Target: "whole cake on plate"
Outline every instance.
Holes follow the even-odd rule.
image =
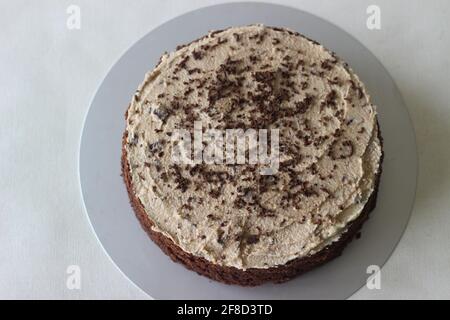
[[[158,65],[146,75],[133,98],[126,113],[126,127],[122,143],[122,170],[131,203],[140,222],[155,243],[174,260],[205,276],[228,284],[257,285],[266,282],[283,282],[324,263],[341,254],[345,246],[355,237],[375,206],[383,152],[376,111],[363,84],[347,64],[320,44],[288,29],[252,25],[211,32],[203,37],[162,56]],[[221,157],[205,158],[205,149],[215,150],[229,131],[244,132],[244,140],[236,140],[236,148],[224,150],[223,154],[237,155],[239,147],[247,147],[244,162]],[[250,161],[251,137],[245,134],[257,132],[257,144],[266,141],[268,154],[272,165],[267,171],[268,161]],[[173,156],[183,143],[188,151],[181,160]],[[193,134],[193,148],[186,137],[180,139],[180,132]],[[221,141],[216,134],[224,132]]]

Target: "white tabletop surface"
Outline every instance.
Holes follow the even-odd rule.
[[[78,178],[78,151],[83,122],[91,100],[102,80],[115,62],[138,39],[162,23],[180,14],[200,7],[229,1],[166,1],[86,1],[12,1],[0,0],[0,7],[0,109],[0,298],[115,299],[146,299],[150,298],[126,278],[110,260],[94,235],[83,207]],[[450,298],[450,118],[449,92],[450,88],[450,37],[449,30],[450,1],[328,0],[316,1],[285,0],[272,2],[293,6],[326,19],[352,34],[376,55],[394,78],[409,109],[416,131],[420,168],[416,202],[409,225],[395,252],[381,271],[381,290],[360,289],[352,298],[356,299],[435,298]],[[381,30],[369,30],[366,26],[366,8],[373,3],[381,8]],[[81,10],[81,30],[69,30],[66,26],[67,6],[77,4]],[[66,285],[67,269],[69,265],[78,265],[81,271],[81,289],[69,290]]]

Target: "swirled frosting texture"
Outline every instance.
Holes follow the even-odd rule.
[[[358,217],[372,192],[379,169],[381,153],[375,110],[362,83],[347,65],[323,46],[289,30],[253,25],[214,32],[169,54],[163,55],[157,67],[147,74],[132,100],[127,115],[127,137],[125,148],[130,169],[133,191],[144,207],[157,232],[161,232],[186,252],[204,258],[213,263],[242,269],[253,268],[266,268],[282,265],[293,259],[313,254],[339,238],[351,221]],[[208,128],[279,129],[280,139],[280,167],[276,174],[268,176],[261,175],[257,165],[198,164],[194,165],[174,164],[171,157],[174,145],[171,136],[176,129],[192,130],[194,121],[202,121]]]

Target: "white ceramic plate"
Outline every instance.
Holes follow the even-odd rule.
[[[112,68],[97,91],[85,121],[80,150],[80,181],[86,210],[96,234],[107,253],[128,278],[154,298],[177,299],[311,299],[315,298],[338,299],[347,298],[364,285],[368,276],[366,270],[369,265],[382,266],[391,254],[402,235],[408,221],[414,200],[417,174],[417,159],[414,133],[407,110],[396,86],[388,73],[373,54],[347,33],[333,25],[315,16],[292,8],[270,4],[256,3],[234,3],[203,8],[180,16],[151,31],[128,50]],[[198,275],[173,262],[152,242],[141,228],[131,208],[123,181],[120,174],[121,140],[125,126],[124,113],[130,100],[146,72],[153,68],[164,51],[172,51],[177,45],[189,42],[205,34],[210,30],[255,23],[290,28],[318,41],[347,61],[366,85],[378,109],[385,154],[377,207],[363,228],[361,239],[353,242],[347,247],[342,256],[325,265],[284,284],[269,284],[253,288],[245,288],[220,284]]]

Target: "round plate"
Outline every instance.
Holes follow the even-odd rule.
[[[368,276],[366,270],[369,265],[383,266],[401,237],[409,218],[415,196],[417,169],[417,158],[414,131],[399,91],[388,73],[373,54],[347,33],[333,25],[313,15],[291,8],[272,4],[252,3],[233,3],[204,8],[182,15],[162,25],[149,33],[129,49],[112,68],[97,91],[85,121],[80,150],[80,179],[85,206],[95,232],[107,253],[128,278],[152,297],[160,299],[338,299],[347,298],[364,285]],[[352,67],[366,85],[378,109],[385,154],[377,207],[363,228],[361,239],[354,241],[347,247],[342,256],[327,264],[284,284],[269,284],[252,288],[245,288],[217,283],[186,269],[182,265],[174,263],[151,241],[141,227],[130,206],[125,186],[122,180],[120,163],[122,134],[125,128],[124,113],[145,73],[153,68],[164,51],[173,51],[177,45],[189,42],[202,36],[210,30],[256,23],[291,28],[317,41],[334,51]]]

